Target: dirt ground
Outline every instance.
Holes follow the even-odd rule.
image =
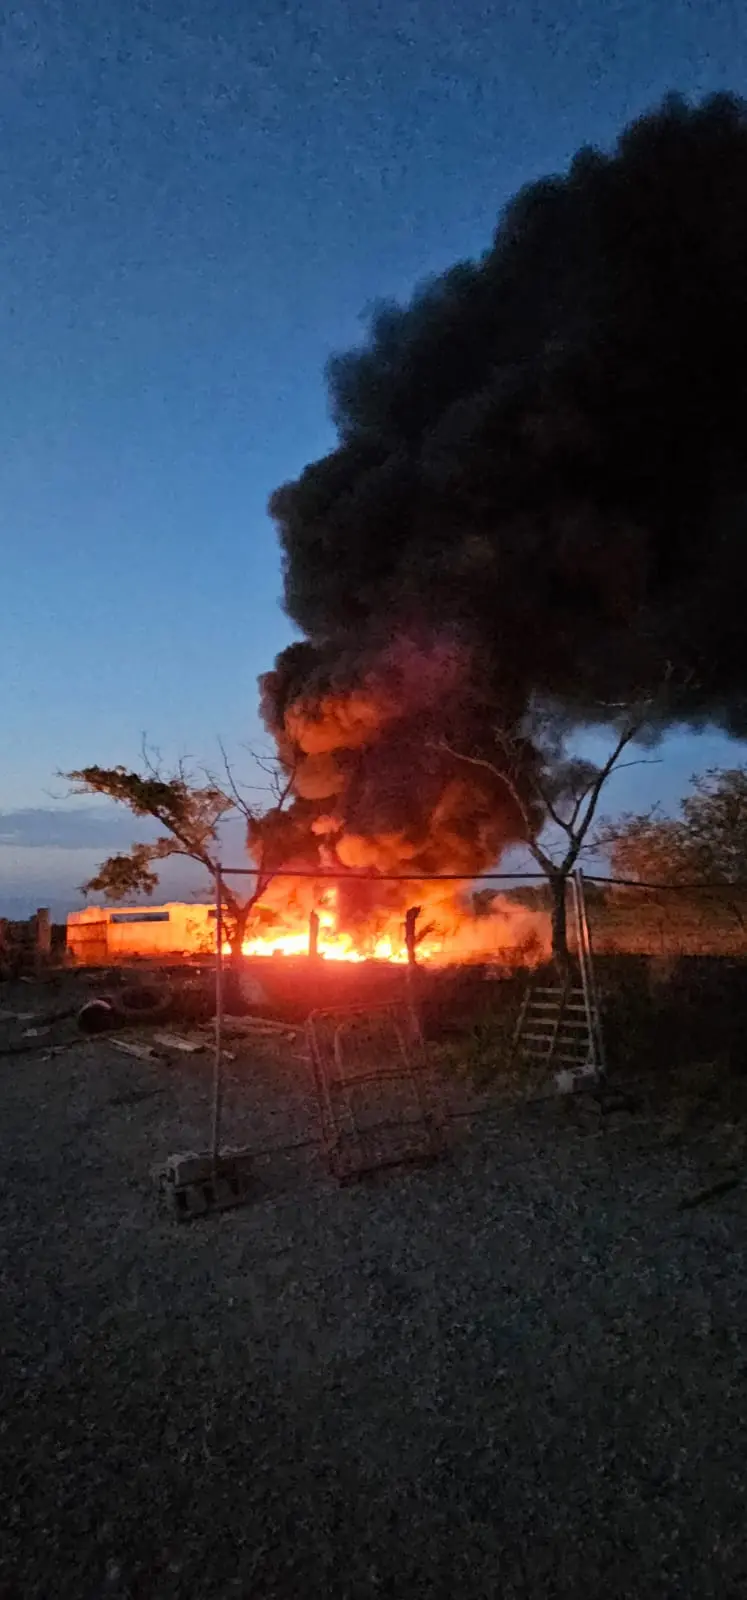
[[[306,1066],[291,1043],[280,1054],[242,1055],[233,1068],[226,1109],[226,1134],[233,1143],[300,1147],[259,1158],[257,1197],[242,1209],[181,1226],[162,1207],[150,1169],[172,1151],[204,1148],[209,1108],[209,1057],[164,1062],[127,1059],[102,1038],[50,1057],[43,1039],[25,1054],[0,1056],[0,1363],[0,1594],[4,1600],[177,1600],[272,1600],[276,1597],[594,1597],[743,1596],[747,1591],[743,1421],[747,1355],[746,1190],[740,1187],[686,1211],[679,1206],[712,1176],[722,1158],[724,1130],[676,1131],[660,1113],[600,1116],[578,1104],[506,1105],[453,1121],[451,1154],[439,1165],[340,1190],[323,1171]]]

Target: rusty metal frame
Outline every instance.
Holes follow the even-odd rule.
[[[329,1169],[340,1182],[348,1182],[389,1166],[433,1161],[445,1150],[445,1125],[430,1079],[425,1051],[414,1027],[408,1003],[395,1001],[375,1007],[358,1007],[311,1012],[306,1025],[308,1051],[319,1108],[323,1144]],[[366,1124],[365,1115],[377,1091],[390,1092],[394,1102],[397,1094],[408,1096],[413,1118],[390,1113]],[[358,1022],[369,1032],[364,1042],[369,1045],[379,1029],[381,1057],[372,1067],[356,1044],[355,1035]]]

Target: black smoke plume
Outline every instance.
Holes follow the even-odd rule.
[[[329,859],[436,871],[467,860],[476,870],[524,826],[504,789],[458,772],[439,747],[444,742],[477,749],[495,724],[516,731],[529,705],[553,701],[578,722],[599,717],[599,706],[636,698],[670,674],[686,686],[677,715],[747,733],[747,106],[722,95],[694,108],[675,98],[625,130],[611,155],[584,148],[565,175],[534,183],[507,205],[485,257],[457,266],[419,291],[408,306],[380,305],[363,347],[333,360],[327,375],[339,446],[271,498],[284,554],[286,608],[307,639],[284,652],[263,682],[263,713],[287,760],[298,762],[298,793]]]

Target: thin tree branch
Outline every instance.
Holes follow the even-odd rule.
[[[625,762],[621,762],[616,765],[615,770],[617,772],[628,769],[646,765],[662,764],[662,758],[641,758]],[[635,732],[630,736],[635,738]]]
[[[550,820],[568,834],[571,829],[571,824],[559,814],[544,786],[539,779],[535,778],[532,784],[537,794],[548,813]]]
[[[235,804],[248,820],[256,821],[256,813],[239,789],[225,749],[221,740],[219,738],[218,743],[229,788]]]
[[[526,831],[525,844],[549,877],[558,871],[556,865],[532,836],[532,818],[526,803],[510,773],[505,772],[485,758],[466,755],[442,740],[435,747],[457,759],[475,767],[481,768],[492,774],[507,790],[519,809]]]
[[[600,769],[588,793],[588,803],[578,828],[581,843],[587,833],[595,815],[600,796],[605,783],[613,770],[621,753],[633,739],[640,726],[640,722],[630,726],[622,733],[607,760]]]
[[[579,815],[585,799],[589,792],[588,784],[577,796],[575,799],[570,819],[568,825],[568,832],[572,836],[576,827]]]

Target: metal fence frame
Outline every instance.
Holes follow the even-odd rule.
[[[215,933],[215,1015],[211,1157],[216,1171],[220,1155],[223,1090],[222,1057],[225,989],[223,947],[224,942],[223,891],[225,879],[231,877],[256,878],[262,874],[255,868],[227,866],[219,862],[214,869],[214,879],[216,906]],[[272,878],[305,878],[323,881],[349,882],[353,880],[372,882],[403,882],[508,883],[525,882],[540,883],[546,880],[540,871],[531,872],[472,874],[435,874],[397,873],[383,874],[378,872],[281,868],[272,873]]]
[[[217,1171],[220,1154],[223,1089],[222,1059],[225,988],[223,946],[224,942],[223,891],[225,879],[232,877],[255,878],[262,875],[257,868],[235,867],[217,863],[214,872],[216,906],[215,933],[215,1016],[211,1154],[214,1167]],[[397,882],[412,883],[448,882],[469,884],[532,883],[541,884],[548,880],[540,870],[518,872],[420,874],[416,873],[384,873],[357,870],[303,869],[281,868],[271,874],[272,878],[305,878],[319,881],[350,882],[354,880],[385,883]]]
[[[212,1114],[212,1157],[216,1168],[219,1159],[223,1092],[222,1073],[222,1052],[225,990],[223,961],[224,927],[224,882],[228,877],[255,878],[262,875],[257,868],[228,866],[218,863],[214,872],[216,906],[215,933],[215,1024]],[[369,871],[304,868],[280,868],[270,874],[272,878],[307,879],[332,882],[428,883],[447,882],[479,885],[528,883],[545,884],[550,881],[542,871],[425,874],[421,873],[382,873]],[[582,962],[587,968],[586,981],[592,986],[589,997],[592,1010],[597,1011],[589,921],[584,893],[584,885],[665,892],[674,891],[681,893],[743,891],[747,894],[747,883],[651,883],[584,872],[578,869],[568,878],[580,945],[588,950],[588,963]],[[603,1045],[599,1040],[600,1057],[603,1061]]]

